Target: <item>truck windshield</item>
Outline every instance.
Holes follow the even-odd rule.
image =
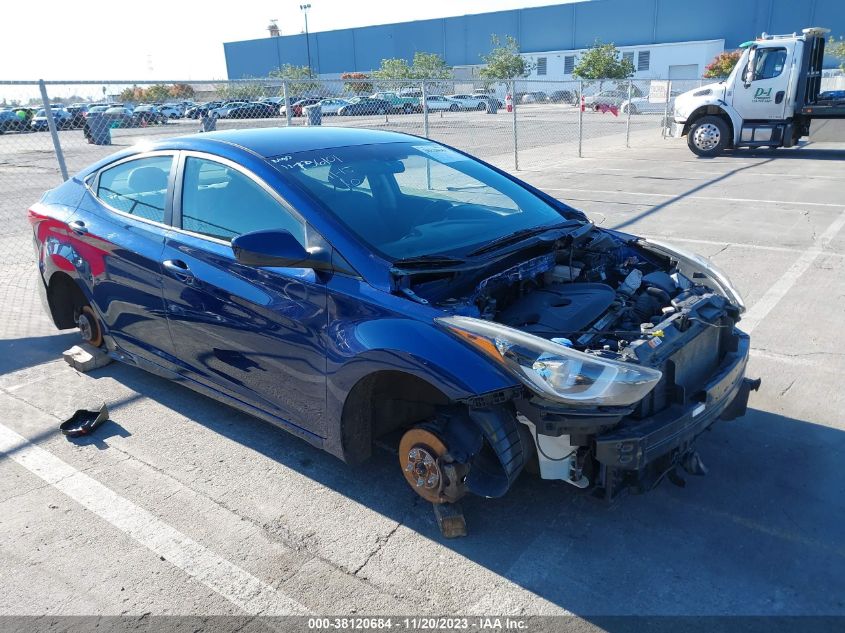
[[[475,160],[446,147],[422,140],[410,142],[389,143],[331,148],[276,156],[268,160],[287,181],[304,190],[374,251],[390,260],[412,258],[434,254],[465,255],[487,243],[527,229],[559,224],[564,219],[557,209],[511,180]]]

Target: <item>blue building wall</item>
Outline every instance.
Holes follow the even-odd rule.
[[[491,34],[497,34],[503,41],[508,34],[516,38],[523,53],[586,48],[598,39],[623,46],[714,39],[724,39],[729,49],[763,32],[789,33],[811,25],[831,28],[834,34],[845,34],[845,0],[708,0],[703,4],[686,0],[594,0],[559,5],[323,32],[310,34],[311,60],[315,72],[321,74],[371,70],[379,67],[382,59],[396,57],[411,60],[415,51],[438,53],[450,66],[482,63],[480,55],[489,52]],[[305,36],[300,34],[280,37],[225,43],[224,48],[229,79],[264,76],[282,64],[307,65]]]

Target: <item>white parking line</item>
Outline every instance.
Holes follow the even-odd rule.
[[[748,311],[742,318],[742,329],[750,334],[789,291],[825,248],[845,225],[845,210],[827,227],[815,244],[801,254],[797,260],[787,270]]]
[[[10,458],[64,494],[223,597],[250,615],[301,615],[311,613],[304,605],[274,589],[240,567],[222,558],[137,505],[122,497],[89,476],[79,471],[47,451],[35,445],[11,429],[0,423],[0,455]]]
[[[723,197],[699,196],[695,195],[685,196],[682,194],[672,194],[630,191],[586,189],[582,188],[552,187],[542,187],[547,191],[561,191],[623,195],[632,195],[647,196],[665,198],[677,198],[680,200],[701,200],[731,202],[774,204],[796,206],[807,206],[837,208],[843,208],[843,203],[822,203],[816,202],[794,201],[737,198]]]

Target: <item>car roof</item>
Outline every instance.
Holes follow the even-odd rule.
[[[359,128],[319,127],[292,127],[285,128],[237,129],[180,137],[174,139],[185,143],[191,140],[220,142],[241,147],[267,158],[290,152],[296,152],[339,147],[413,141],[416,137],[400,133]],[[163,141],[160,145],[163,150],[169,141]]]

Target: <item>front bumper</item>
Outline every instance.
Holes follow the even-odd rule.
[[[758,388],[761,381],[744,378],[751,343],[747,334],[741,334],[736,351],[728,355],[722,365],[720,372],[709,381],[699,401],[691,405],[674,405],[647,419],[597,436],[595,440],[595,456],[598,462],[606,466],[630,471],[639,470],[651,463],[673,451],[683,452],[689,449],[695,439],[718,419],[733,419],[744,415],[750,391]]]
[[[685,124],[677,122],[673,120],[668,123],[665,129],[665,136],[672,138],[681,138],[683,135]]]

